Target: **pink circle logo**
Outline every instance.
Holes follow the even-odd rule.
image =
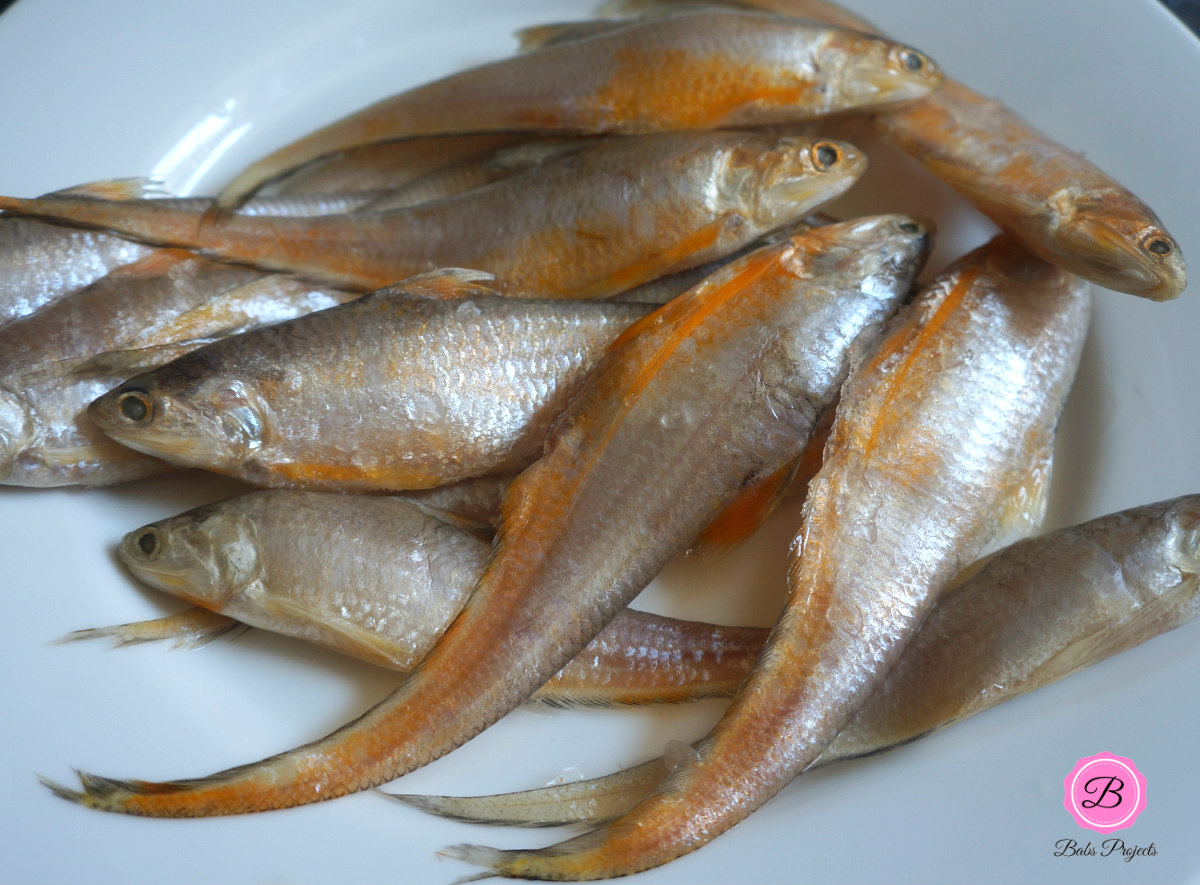
[[[1081,759],[1064,781],[1064,805],[1080,826],[1105,834],[1131,826],[1146,806],[1146,780],[1130,759],[1107,753],[1101,753],[1094,756]]]

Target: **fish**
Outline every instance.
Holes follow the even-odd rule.
[[[417,278],[345,305],[212,343],[180,360],[127,380],[88,407],[89,420],[122,444],[181,465],[202,467],[260,485],[348,491],[423,489],[488,474],[522,469],[538,457],[550,427],[603,351],[619,333],[654,309],[647,305],[502,298],[491,288],[492,278],[472,271],[448,270]]]
[[[82,775],[82,788],[68,798],[98,810],[149,816],[204,816],[253,812],[326,800],[385,782],[438,758],[511,711],[582,649],[750,477],[773,471],[802,448],[818,414],[837,392],[854,350],[865,348],[903,298],[929,249],[930,226],[907,216],[883,216],[820,229],[753,253],[629,328],[609,348],[569,406],[538,461],[520,475],[505,497],[495,549],[467,602],[425,658],[388,698],[342,729],[301,748],[204,778],[155,784]]]
[[[634,23],[583,39],[479,66],[412,89],[339,120],[259,160],[238,174],[218,196],[219,205],[233,209],[261,185],[327,154],[354,146],[425,135],[494,131],[605,134],[639,134],[659,131],[742,127],[814,118],[843,110],[918,99],[938,86],[942,75],[934,62],[910,47],[857,33],[747,12],[715,9]]]
[[[497,151],[523,142],[531,136],[514,133],[481,133],[476,134],[424,137],[385,142],[346,149],[300,167],[265,189],[262,193],[293,195],[384,191],[408,186],[412,182],[455,164],[483,160]]]
[[[268,490],[248,493],[141,527],[127,534],[116,550],[121,562],[140,581],[198,606],[194,611],[146,622],[74,632],[64,639],[110,638],[122,645],[170,637],[186,644],[203,642],[239,623],[304,640],[393,670],[409,671],[421,660],[462,606],[490,556],[490,542],[402,497],[349,495],[286,490]],[[724,627],[629,611],[621,612],[579,656],[530,697],[531,702],[562,706],[604,706],[672,702],[729,695],[747,672],[767,632],[760,628]]]
[[[70,485],[100,486],[144,478],[169,471],[173,467],[165,461],[118,444],[86,420],[85,411],[91,401],[129,377],[178,356],[206,342],[201,340],[112,352],[51,362],[41,367],[0,379],[0,484],[33,487],[50,487]]]
[[[598,298],[616,294],[653,278],[712,260],[810,212],[849,188],[865,170],[866,158],[851,145],[825,139],[736,132],[684,132],[600,141],[451,198],[389,211],[311,218],[251,218],[232,214],[217,224],[203,223],[204,213],[159,206],[153,201],[121,202],[60,198],[27,201],[0,197],[0,210],[104,229],[154,244],[194,249],[216,258],[299,275],[339,287],[368,292],[420,273],[446,267],[467,267],[495,274],[499,292],[524,297]]]
[[[715,728],[656,792],[616,820],[581,836],[540,850],[502,850],[468,844],[444,852],[483,867],[492,875],[524,878],[600,879],[652,869],[702,846],[745,818],[815,760],[893,664],[942,589],[1006,525],[1035,522],[1043,511],[1053,432],[1076,369],[1088,325],[1091,289],[1085,282],[1035,257],[1010,237],[1001,236],[953,264],[900,313],[877,348],[857,365],[845,384],[821,469],[809,484],[802,526],[793,544],[785,608],[752,672]]]
[[[43,222],[35,219],[0,216],[0,329],[15,320],[27,317],[94,284],[111,271],[152,256],[157,249],[106,232]],[[161,192],[159,183],[146,179],[101,181],[56,192],[51,197],[128,203],[152,198],[163,208],[202,212],[213,203],[207,198],[179,198]],[[241,212],[249,216],[315,214],[351,211],[385,197],[383,190],[351,196],[309,195],[302,196],[258,198],[243,205]]]
[[[222,336],[355,298],[357,294],[313,286],[297,279],[221,264],[181,250],[160,250],[119,268],[79,292],[0,329],[0,484],[45,487],[73,484],[105,485],[168,471],[170,464],[117,444],[84,416],[91,401],[133,376]]]
[[[1200,611],[1200,495],[1189,495],[1131,509],[1020,541],[969,567],[942,595],[886,677],[806,771],[847,759],[879,753],[912,741],[1063,678],[1193,620]],[[522,826],[597,824],[620,816],[652,793],[690,751],[677,752],[603,777],[508,794],[477,797],[387,795],[428,812],[469,822]]]
[[[999,101],[983,95],[949,77],[927,99],[871,114],[872,125],[892,144],[949,185],[999,227],[1014,234],[1036,255],[1100,286],[1157,301],[1174,299],[1186,288],[1186,263],[1179,244],[1151,207],[1084,156],[1044,135]],[[880,33],[870,22],[828,0],[741,0],[732,4],[828,22],[870,33]],[[649,3],[618,4],[629,11],[678,7],[678,0],[653,0]]]

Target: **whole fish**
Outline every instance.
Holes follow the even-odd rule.
[[[969,568],[964,578],[941,597],[887,676],[810,768],[893,748],[1050,683],[1193,620],[1200,610],[1200,496],[1193,495],[1135,508],[1019,542]],[[526,826],[600,823],[625,813],[652,792],[688,752],[676,753],[674,758],[664,757],[603,777],[510,794],[481,797],[396,795],[397,799],[439,815],[481,823]]]
[[[226,216],[220,223],[202,223],[203,213],[158,206],[155,201],[117,202],[64,198],[24,201],[0,197],[0,209],[104,229],[157,244],[197,249],[224,260],[243,262],[264,269],[297,273],[341,287],[371,290],[441,267],[471,267],[497,275],[497,289],[514,296],[590,298],[612,295],[659,276],[709,261],[802,216],[846,190],[865,170],[865,157],[850,145],[823,139],[731,132],[693,132],[604,140],[452,198],[390,211],[310,218]]]
[[[1035,254],[1101,286],[1155,300],[1168,300],[1180,294],[1186,286],[1186,264],[1178,244],[1149,206],[1079,153],[1038,132],[1001,102],[985,97],[959,82],[949,79],[926,100],[873,114],[872,121],[890,142],[926,167],[1002,228],[1016,235]],[[757,8],[874,33],[879,30],[855,14],[827,0],[715,0],[722,5]],[[679,0],[636,0],[617,5],[629,11],[679,7]]]
[[[845,385],[821,469],[808,487],[803,528],[795,541],[787,605],[762,655],[732,705],[692,758],[684,760],[657,792],[603,828],[545,849],[520,852],[459,845],[450,854],[485,866],[492,874],[526,878],[603,879],[656,867],[707,843],[750,814],[814,761],[888,671],[940,592],[997,531],[1000,513],[1025,516],[1046,482],[1053,432],[1082,349],[1089,310],[1088,286],[1030,254],[1011,238],[998,238],[955,264],[908,306],[872,355],[857,367]]]
[[[373,786],[439,758],[512,710],[577,654],[750,477],[772,472],[802,449],[818,414],[836,393],[853,352],[866,345],[907,291],[929,247],[929,227],[905,216],[883,216],[820,229],[753,253],[631,327],[614,342],[575,398],[538,462],[519,477],[506,496],[495,550],[465,606],[421,663],[387,700],[327,737],[284,754],[204,778],[160,784],[84,776],[83,792],[71,798],[96,809],[151,816],[193,816],[242,813],[320,801]]]
[[[490,543],[397,497],[345,495],[285,490],[250,493],[142,527],[126,535],[118,549],[119,558],[135,576],[150,585],[200,606],[196,615],[77,632],[66,638],[110,637],[123,644],[173,637],[190,645],[238,622],[312,642],[394,670],[410,670],[425,655],[464,603],[490,555]],[[756,628],[723,627],[624,611],[572,662],[530,698],[555,705],[645,704],[729,695],[747,672],[767,632]],[[214,624],[213,613],[227,617]]]
[[[345,491],[427,488],[479,475],[522,469],[538,456],[550,427],[599,356],[618,333],[654,309],[648,305],[502,299],[473,271],[442,271],[380,291],[354,303],[216,342],[184,359],[129,380],[92,404],[88,417],[113,438],[130,447],[182,465],[203,467],[265,486],[292,486]]]
[[[233,207],[266,182],[320,157],[352,146],[423,135],[488,131],[536,131],[626,134],[688,129],[728,128],[809,119],[840,111],[915,99],[927,95],[942,79],[936,64],[912,48],[858,33],[747,12],[716,9],[636,23],[564,45],[550,47],[466,70],[386,99],[300,139],[246,168],[218,197],[222,206]]]

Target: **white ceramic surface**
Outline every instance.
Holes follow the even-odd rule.
[[[38,773],[69,783],[72,766],[103,774],[157,779],[197,776],[279,751],[323,734],[386,694],[393,676],[271,636],[251,635],[186,653],[152,645],[115,651],[100,643],[50,646],[47,641],[73,629],[156,616],[179,607],[134,585],[112,554],[124,531],[240,489],[226,480],[191,474],[100,491],[0,489],[0,584],[3,588],[0,772],[0,880],[16,882],[448,882],[473,870],[435,852],[457,841],[521,847],[556,840],[556,833],[483,829],[436,820],[368,793],[297,810],[218,820],[159,821],[100,814],[62,802],[36,783]],[[1195,836],[1200,624],[1195,624],[909,747],[805,777],[712,846],[628,882],[1200,882],[1200,845]],[[212,192],[243,164],[304,131],[404,87],[508,52],[519,25],[588,15],[589,2],[440,0],[159,3],[21,0],[0,18],[1,193],[29,196],[92,179],[156,173],[184,192]],[[992,0],[988,3],[861,0],[862,13],[936,57],[954,76],[1004,100],[1061,141],[1085,152],[1153,205],[1194,262],[1199,261],[1200,44],[1152,0]],[[1200,489],[1199,301],[1193,291],[1166,305],[1098,290],[1096,321],[1062,430],[1049,519],[1059,525]],[[672,711],[516,713],[461,750],[402,781],[407,792],[500,790],[601,773],[660,752],[667,740],[701,735],[720,707],[705,703]],[[644,606],[718,620],[769,623],[778,600],[795,507],[782,512],[749,546],[715,565],[676,564],[643,599]],[[1054,857],[1056,840],[1101,841],[1075,825],[1062,806],[1062,781],[1079,758],[1102,751],[1131,757],[1148,777],[1148,807],[1133,828],[1117,834],[1130,845],[1155,845],[1154,857]],[[986,238],[989,228],[943,189],[899,161],[880,162],[853,199],[858,206],[934,213],[943,229],[937,263]]]

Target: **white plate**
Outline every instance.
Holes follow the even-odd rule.
[[[37,772],[67,782],[73,766],[104,774],[155,779],[201,775],[318,737],[384,695],[392,677],[270,636],[250,636],[187,653],[152,646],[116,651],[98,643],[48,647],[47,641],[72,629],[154,616],[176,608],[128,580],[111,555],[120,536],[137,525],[231,493],[232,483],[196,474],[101,491],[0,489],[5,614],[2,628],[4,734],[0,770],[0,879],[35,882],[444,882],[473,871],[434,852],[462,840],[509,846],[541,845],[556,834],[474,828],[430,818],[367,793],[297,810],[218,820],[159,821],[100,814],[59,801],[35,782]],[[1200,881],[1200,844],[1195,837],[1200,625],[1193,624],[1056,685],[890,754],[806,776],[714,845],[631,882]],[[209,193],[248,161],[306,130],[400,88],[509,52],[518,25],[587,15],[590,2],[441,0],[160,3],[140,0],[101,4],[24,0],[0,17],[0,109],[5,126],[0,192],[28,196],[96,178],[156,173],[181,190]],[[862,0],[861,12],[934,56],[956,76],[1007,101],[1040,127],[1088,155],[1154,205],[1193,261],[1200,261],[1196,162],[1200,44],[1152,0],[1002,0],[966,5],[945,0]],[[1200,489],[1199,302],[1192,292],[1167,305],[1099,291],[1096,321],[1062,432],[1050,519],[1055,526]],[[606,771],[660,752],[667,739],[700,735],[719,707],[708,704],[678,710],[515,714],[463,749],[402,781],[408,792],[510,789]],[[768,620],[779,595],[792,510],[747,549],[715,566],[676,565],[655,588],[653,606],[714,618]],[[1058,839],[1100,840],[1074,824],[1062,806],[1062,780],[1079,758],[1102,751],[1131,757],[1148,777],[1148,807],[1134,827],[1118,834],[1129,844],[1156,846],[1153,858],[1054,857]],[[937,212],[944,231],[941,259],[986,237],[987,226],[916,176],[880,207]]]

